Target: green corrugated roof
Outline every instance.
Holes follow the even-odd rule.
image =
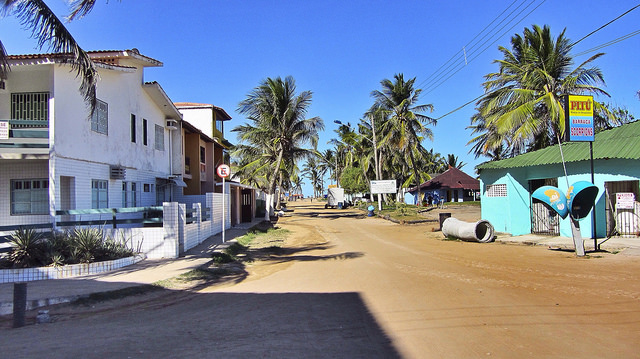
[[[593,146],[593,150],[594,160],[599,159],[640,159],[640,120],[598,133],[597,132]],[[542,165],[557,164],[562,162],[559,146],[555,145],[543,149],[523,154],[512,158],[497,161],[485,162],[475,167],[479,170],[492,169],[499,169],[523,167]],[[564,155],[565,162],[573,162],[590,160],[589,142],[570,142],[562,144],[562,151]]]

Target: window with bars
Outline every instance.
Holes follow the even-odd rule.
[[[10,200],[11,204],[11,215],[36,214],[47,214],[49,211],[49,200],[48,185],[49,183],[47,179],[22,179],[20,180],[11,180],[11,196]]]
[[[95,110],[91,118],[91,130],[99,133],[107,135],[108,133],[108,104],[100,100],[97,100]]]
[[[164,127],[156,124],[155,127],[155,149],[160,151],[164,151]]]
[[[92,182],[92,209],[104,208],[108,207],[108,180],[97,180],[93,179]]]
[[[506,184],[494,184],[492,185],[486,185],[486,195],[489,197],[507,197],[507,188]]]
[[[27,93],[11,93],[11,120],[34,121],[43,121],[42,125],[32,123],[23,125],[17,124],[13,124],[14,127],[48,127],[48,112],[49,92],[31,92]]]

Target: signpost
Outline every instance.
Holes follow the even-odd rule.
[[[565,116],[565,141],[589,142],[591,173],[591,183],[595,185],[594,172],[593,143],[595,138],[594,115],[594,103],[593,96],[587,95],[566,95],[564,104]],[[598,250],[596,223],[596,212],[594,207],[592,215],[592,225],[594,244],[594,248]],[[576,232],[574,230],[574,243],[578,240],[575,234],[579,232],[579,225]]]
[[[225,243],[225,195],[226,189],[225,182],[225,178],[230,175],[230,170],[229,166],[225,164],[222,164],[217,167],[217,172],[218,176],[222,178],[222,242]]]
[[[371,192],[373,194],[378,194],[378,208],[380,212],[382,210],[381,203],[381,193],[396,193],[396,180],[370,180]]]

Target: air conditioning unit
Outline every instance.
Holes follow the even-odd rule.
[[[126,168],[125,168],[121,166],[110,166],[110,178],[113,179],[121,179],[121,180],[125,179],[126,175]]]
[[[178,122],[175,120],[171,119],[167,119],[166,122],[166,128],[169,130],[177,130],[178,128]]]

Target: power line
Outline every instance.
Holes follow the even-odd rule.
[[[544,0],[523,16],[520,16],[527,10],[534,5],[537,0],[533,0],[526,4],[526,0],[524,0],[514,8],[503,18],[499,20],[517,1],[517,0],[509,5],[506,9],[479,33],[461,50],[454,54],[447,62],[421,83],[418,87],[423,87],[426,93],[430,93],[449,79],[485,51],[505,34],[518,24],[544,3],[547,0]],[[514,24],[505,31],[502,31],[512,23]],[[462,55],[466,52],[466,60]],[[489,31],[482,35],[489,27]]]
[[[625,12],[614,19],[603,25],[597,29],[586,35],[584,37],[577,41],[570,45],[572,46],[572,47],[597,32],[626,15],[637,8],[640,7],[640,3]]]
[[[640,34],[640,29],[622,36],[615,39],[579,53],[574,55],[574,57],[581,56],[608,46],[610,46]],[[640,4],[638,4],[612,20],[586,35],[579,40],[573,43],[571,46],[575,45],[626,15],[640,6]],[[484,94],[471,100],[436,119],[439,120],[460,110],[484,96]],[[430,90],[425,93],[429,93],[439,86],[462,69],[463,68],[458,68],[455,72],[451,74]],[[545,0],[543,0],[540,4],[528,13],[520,21],[537,9]],[[488,47],[469,60],[469,63],[476,58],[488,48]],[[502,36],[500,36],[489,45],[490,46]],[[507,30],[510,31],[517,23]],[[475,39],[479,35],[476,35]],[[523,12],[521,11],[518,15]]]
[[[451,66],[450,62],[456,58],[460,53],[460,50],[455,53],[442,65],[435,71],[419,84],[418,87],[422,87],[426,83],[433,77],[435,76],[446,66],[447,70]],[[515,0],[506,8],[486,26],[483,30],[476,34],[472,40],[467,43],[463,49],[467,47],[471,48],[473,46],[470,46],[473,42],[479,36],[484,32],[510,8],[514,4],[519,0]]]
[[[597,46],[587,50],[581,52],[574,55],[574,57],[576,57],[584,55],[588,53],[593,52],[605,47],[610,46],[640,34],[640,30],[635,31],[628,34],[615,39],[603,44]]]

